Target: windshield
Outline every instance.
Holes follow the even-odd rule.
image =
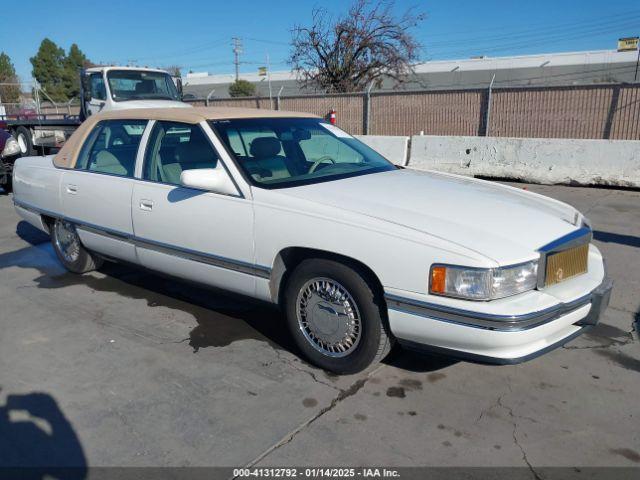
[[[107,72],[107,77],[112,98],[115,101],[141,100],[152,99],[161,99],[178,101],[179,97],[177,89],[170,75],[162,72],[137,71],[133,70],[111,70]]]
[[[249,179],[256,185],[266,188],[282,188],[333,180],[358,175],[394,170],[396,167],[376,152],[344,131],[320,119],[312,118],[255,118],[253,119],[221,120],[210,122]]]

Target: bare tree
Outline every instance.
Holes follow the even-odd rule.
[[[326,10],[321,8],[313,9],[311,27],[295,26],[292,32],[292,52],[289,61],[303,86],[319,88],[329,92],[343,92],[362,91],[373,81],[379,88],[385,75],[395,80],[397,84],[403,83],[413,71],[413,64],[418,58],[421,47],[411,32],[424,18],[424,14],[417,13],[411,8],[398,17],[393,12],[394,0],[356,0],[345,16],[334,20]]]
[[[181,67],[177,65],[172,65],[162,68],[169,73],[171,75],[175,77],[181,77]]]

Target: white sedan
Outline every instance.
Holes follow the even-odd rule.
[[[313,115],[279,111],[221,108],[131,110],[98,114],[85,121],[56,156],[20,158],[14,171],[15,207],[23,218],[51,235],[55,251],[66,268],[79,274],[99,267],[104,260],[123,261],[281,305],[295,341],[308,361],[336,373],[355,373],[384,358],[394,343],[485,362],[512,363],[528,360],[570,340],[596,324],[609,299],[612,282],[607,278],[602,255],[592,243],[589,223],[578,211],[564,203],[508,186],[452,175],[399,168],[342,130]]]

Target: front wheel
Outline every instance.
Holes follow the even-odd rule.
[[[51,228],[51,238],[53,246],[57,256],[65,268],[74,273],[84,273],[99,268],[104,261],[100,258],[95,256],[85,249],[81,242],[74,225],[66,220],[56,219]]]
[[[384,304],[380,294],[370,282],[366,273],[357,267],[350,267],[336,261],[321,259],[309,259],[302,262],[293,272],[287,284],[285,294],[285,306],[288,325],[298,346],[309,361],[321,368],[339,374],[356,373],[383,359],[391,349],[392,339],[387,327]]]

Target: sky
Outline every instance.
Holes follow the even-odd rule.
[[[272,71],[289,69],[287,61],[292,26],[309,24],[313,7],[322,7],[337,15],[346,13],[350,2],[337,0],[108,0],[20,0],[20,11],[28,13],[23,16],[12,15],[4,16],[0,28],[0,49],[10,56],[21,79],[26,82],[31,76],[30,57],[35,54],[42,39],[48,37],[66,50],[76,42],[93,63],[162,67],[177,65],[185,72],[231,73],[234,69],[231,37],[242,38],[241,72],[254,72],[269,59]],[[421,60],[459,59],[477,55],[503,56],[568,51],[615,49],[618,37],[640,35],[640,2],[636,0],[618,0],[614,2],[599,0],[544,0],[420,1],[396,0],[395,9],[399,14],[411,6],[427,17],[413,33],[423,46]]]

